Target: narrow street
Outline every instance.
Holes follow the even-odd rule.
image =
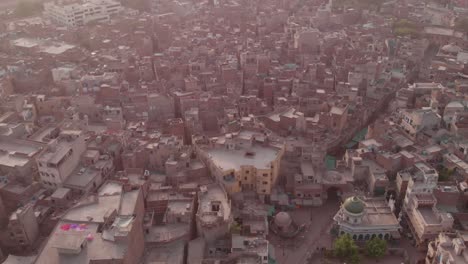
[[[306,230],[295,238],[290,240],[274,237],[270,240],[275,247],[276,257],[278,264],[301,264],[306,263],[307,256],[313,253],[317,248],[331,248],[332,244],[332,240],[329,231],[333,223],[332,219],[338,210],[339,208],[339,202],[335,200],[336,201],[329,201],[321,207],[303,208],[289,212],[298,225],[305,224],[307,226]]]

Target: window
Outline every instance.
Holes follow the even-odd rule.
[[[267,185],[269,183],[267,181],[263,181],[262,184]]]
[[[264,177],[268,177],[268,173],[264,173],[263,175]]]

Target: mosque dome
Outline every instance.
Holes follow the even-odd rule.
[[[348,212],[352,214],[360,214],[364,212],[365,205],[363,201],[357,197],[355,196],[347,198],[343,204],[343,208]]]
[[[292,219],[290,215],[286,212],[278,212],[280,213],[276,214],[274,221],[275,225],[282,228],[286,228],[290,226],[292,223]]]

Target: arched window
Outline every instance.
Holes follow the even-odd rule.
[[[365,235],[365,240],[369,240],[370,239],[370,235],[368,234]]]
[[[372,237],[372,239],[376,237],[375,233],[374,235],[373,233],[371,237]]]
[[[358,239],[357,238],[356,234],[355,236],[354,234],[352,238],[354,239],[352,240],[354,240]]]
[[[384,235],[384,239],[387,240],[391,237],[390,236],[388,233]]]
[[[380,234],[377,236],[381,239],[384,237],[382,236],[384,235]]]
[[[363,235],[361,233],[358,237],[358,240],[363,240]]]

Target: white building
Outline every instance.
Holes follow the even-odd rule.
[[[61,187],[74,170],[79,164],[81,156],[86,149],[84,134],[82,131],[68,130],[61,132],[58,138],[51,141],[47,147],[37,158],[37,165],[41,181],[45,187],[52,188]]]
[[[402,119],[401,126],[408,134],[410,136],[414,138],[421,131],[427,129],[437,129],[441,122],[441,117],[430,109],[419,109],[415,110],[404,110],[402,113]]]
[[[433,194],[434,187],[436,189],[438,178],[438,174],[435,169],[423,163],[416,163],[412,169],[406,170],[410,175],[409,181],[403,206],[403,214],[406,218],[411,232],[414,237],[418,247],[426,247],[428,242],[436,238],[437,234],[446,231],[450,231],[453,225],[454,220],[451,214],[439,211],[436,206],[437,201]]]
[[[200,186],[200,193],[198,197],[198,211],[196,215],[196,222],[198,233],[208,242],[213,242],[229,233],[229,232],[233,218],[231,211],[231,202],[229,199],[227,194],[222,187],[216,184],[205,186]]]
[[[110,16],[120,12],[122,8],[120,2],[112,0],[85,0],[81,1],[71,0],[63,0],[50,2],[44,4],[44,16],[50,19],[57,24],[70,27],[81,26],[93,21],[101,22],[110,20]]]
[[[348,234],[355,240],[362,241],[369,240],[376,237],[382,239],[399,238],[399,234],[400,226],[398,221],[393,212],[392,206],[383,198],[367,198],[361,199],[355,196],[345,200],[340,209],[334,218],[335,223],[339,229],[339,234],[342,235]]]
[[[468,244],[468,233],[461,231],[454,233],[440,233],[436,240],[429,243],[428,248],[428,252],[426,258],[426,264],[434,264],[445,263],[449,264],[462,263],[468,263],[468,251],[465,249]]]

